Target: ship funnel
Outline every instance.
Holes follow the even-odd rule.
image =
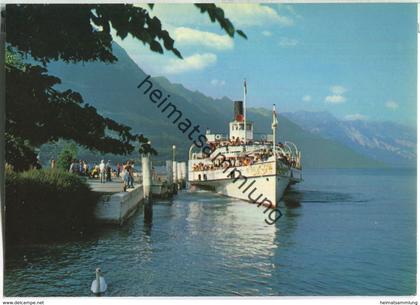
[[[235,101],[234,104],[234,120],[241,122],[244,120],[244,116],[243,101]]]

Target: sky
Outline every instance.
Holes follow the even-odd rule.
[[[217,24],[213,23],[192,4],[156,4],[153,9],[146,7],[152,16],[157,16],[173,38],[184,59],[180,60],[168,51],[163,55],[152,52],[140,42],[129,36],[124,41],[114,38],[145,72],[154,76],[165,76],[171,81],[213,97],[228,97],[235,100],[243,98],[243,80],[247,79],[247,106],[271,108],[274,103],[279,112],[310,111],[328,111],[340,119],[355,120],[391,121],[416,126],[417,68],[417,4],[219,4],[236,28],[244,31],[249,39],[244,39],[237,34],[232,40]]]

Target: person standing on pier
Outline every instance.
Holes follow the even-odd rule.
[[[108,162],[106,164],[106,181],[112,181],[111,178],[111,162],[109,159]]]
[[[120,163],[118,163],[117,166],[117,177],[120,177],[121,167]]]
[[[89,176],[89,166],[86,160],[85,162],[84,160],[83,164],[83,168],[84,174],[85,176]]]
[[[130,188],[134,188],[134,161],[132,161],[128,164],[130,165],[129,168],[129,176],[130,180],[129,181],[129,186]]]
[[[79,166],[78,170],[79,170],[78,174],[81,176],[83,176],[84,172],[83,160],[79,160]]]
[[[123,172],[122,174],[124,182],[124,191],[126,191],[126,189],[130,187],[130,164],[128,160],[123,167]]]
[[[75,174],[79,174],[79,164],[77,160],[75,159],[74,159],[70,166],[69,172]]]
[[[100,172],[100,181],[101,183],[105,183],[106,181],[105,177],[106,173],[106,166],[103,159],[102,161],[101,159],[101,162],[99,166]]]

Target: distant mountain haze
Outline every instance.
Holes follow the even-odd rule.
[[[173,118],[168,119],[167,114],[163,114],[137,86],[148,76],[142,71],[119,45],[114,42],[113,49],[114,53],[118,58],[118,62],[111,64],[96,62],[69,64],[59,61],[48,64],[49,74],[59,77],[62,81],[59,89],[71,89],[80,93],[86,102],[97,108],[100,113],[120,122],[132,127],[135,132],[142,133],[149,138],[159,154],[155,159],[171,159],[171,148],[174,143],[177,147],[177,159],[187,160],[189,148],[192,144],[187,135],[180,132],[172,122]],[[368,155],[351,147],[334,137],[327,137],[309,130],[299,122],[294,122],[282,114],[278,114],[279,127],[277,133],[279,141],[289,140],[293,142],[302,150],[303,167],[314,168],[351,168],[382,167],[389,163]],[[228,124],[233,118],[233,101],[227,98],[215,99],[204,95],[197,91],[192,91],[179,84],[170,83],[165,77],[151,77],[152,84],[166,95],[170,95],[169,101],[177,107],[183,114],[183,118],[188,118],[195,125],[199,125],[202,134],[208,128],[213,132],[228,134]],[[254,129],[256,133],[271,133],[271,125],[272,115],[271,110],[262,108],[248,108],[247,112],[248,118],[254,122]]]
[[[326,139],[336,141],[366,156],[394,167],[416,167],[416,162],[417,133],[414,128],[391,122],[375,122],[364,120],[339,120],[327,112],[315,112],[299,111],[292,113],[283,113],[287,118],[312,134],[321,136]]]

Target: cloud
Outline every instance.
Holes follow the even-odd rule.
[[[286,37],[282,37],[279,42],[278,45],[282,47],[293,47],[297,45],[298,43],[299,42],[295,39],[290,38]]]
[[[312,99],[311,95],[306,95],[302,97],[302,101],[306,102],[310,102]]]
[[[199,45],[218,50],[232,49],[234,45],[233,40],[227,35],[220,35],[209,32],[196,30],[191,28],[183,27],[177,27],[174,32],[174,38],[177,45]]]
[[[367,120],[368,118],[368,116],[357,113],[353,114],[349,114],[344,117],[345,120],[350,121],[363,120]]]
[[[390,100],[386,102],[385,105],[388,108],[392,110],[397,110],[395,109],[399,108],[399,104],[396,102],[392,100]]]
[[[226,17],[232,21],[235,26],[261,26],[269,24],[275,24],[281,26],[290,26],[294,25],[294,21],[292,17],[279,14],[276,10],[266,5],[255,3],[238,4],[234,3],[224,3],[219,5],[224,11]]]
[[[279,4],[278,6],[280,10],[285,10],[289,13],[298,18],[302,18],[302,16],[297,13],[295,9],[291,5]]]
[[[169,52],[165,52],[164,55],[150,51],[149,47],[142,44],[130,37],[127,37],[124,41],[117,37],[114,37],[115,41],[126,50],[131,59],[148,74],[155,75],[171,75],[185,73],[192,71],[197,71],[202,70],[216,63],[217,62],[217,58],[216,54],[209,52],[198,52],[196,51],[191,54],[183,54],[184,59],[182,60],[177,58]]]
[[[267,37],[272,36],[272,33],[269,31],[265,31],[267,30],[263,31],[262,30],[262,35]]]
[[[331,87],[330,86],[330,90],[331,94],[325,97],[325,102],[327,103],[334,104],[338,104],[346,102],[346,98],[344,95],[344,93],[348,90],[344,87],[339,85],[336,85]]]
[[[211,53],[197,54],[197,53],[190,56],[185,57],[184,60],[171,58],[167,65],[163,66],[163,71],[168,74],[178,74],[193,71],[201,70],[213,64],[217,61],[217,56]]]
[[[211,85],[216,86],[223,86],[227,83],[223,80],[214,79],[212,80],[211,81]]]
[[[330,87],[331,92],[336,95],[341,95],[343,94],[348,90],[342,86],[338,85],[337,85]]]
[[[334,104],[344,103],[346,100],[347,99],[343,96],[339,95],[329,95],[331,96],[326,96],[325,101],[325,102],[329,103]]]

